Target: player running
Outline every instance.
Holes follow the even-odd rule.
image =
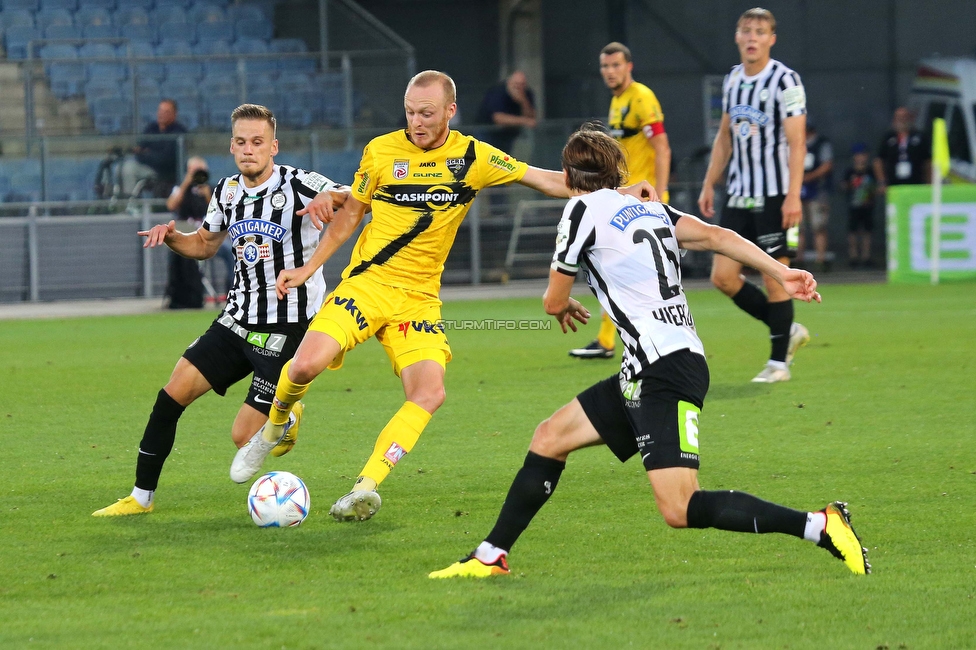
[[[581,261],[588,267],[587,283],[612,318],[625,345],[621,371],[587,389],[537,427],[522,468],[517,473],[492,531],[470,555],[442,570],[431,572],[430,578],[479,577],[508,574],[507,553],[555,489],[571,451],[605,443],[622,462],[639,452],[648,475],[658,508],[668,525],[675,528],[715,528],[738,532],[789,534],[818,544],[842,560],[856,575],[870,572],[865,551],[851,526],[845,503],[834,501],[818,512],[796,511],[738,491],[703,491],[699,486],[699,418],[710,379],[703,349],[680,282],[679,249],[716,251],[760,270],[778,282],[789,295],[805,301],[820,300],[812,274],[788,268],[730,230],[708,224],[660,203],[642,203],[612,190],[620,183],[624,160],[619,144],[603,132],[584,130],[573,134],[561,155],[567,184],[574,196],[567,204],[558,228],[555,252],[544,302],[546,312],[556,317],[564,331],[576,328],[574,320],[585,323],[590,314],[569,295]]]
[[[333,207],[344,202],[349,191],[316,173],[273,163],[278,150],[275,115],[263,105],[243,104],[232,112],[231,152],[241,173],[218,181],[203,224],[194,233],[177,232],[174,220],[137,233],[146,238],[144,248],[165,245],[184,257],[201,260],[213,257],[229,233],[233,241],[237,261],[226,307],[208,329],[185,350],[165,387],[159,391],[138,450],[135,485],[130,495],[92,514],[96,516],[134,515],[153,511],[154,495],[163,466],[174,445],[177,425],[186,407],[211,390],[223,396],[228,388],[253,373],[250,388],[232,426],[231,436],[238,448],[250,440],[266,421],[282,364],[292,357],[325,295],[325,281],[320,273],[310,277],[287,296],[278,296],[275,285],[277,270],[303,264],[314,252],[324,222],[330,221]],[[303,406],[296,405],[287,432],[273,454],[280,456],[291,449],[297,438]]]

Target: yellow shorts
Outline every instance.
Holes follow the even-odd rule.
[[[422,360],[434,360],[444,367],[453,358],[441,320],[441,301],[435,296],[429,294],[379,283],[362,275],[342,280],[327,298],[308,329],[328,334],[340,344],[341,350],[328,368],[335,370],[342,366],[345,352],[375,335],[385,349],[398,376],[403,368]]]

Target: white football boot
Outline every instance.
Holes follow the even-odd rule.
[[[372,490],[354,490],[339,498],[331,508],[329,512],[338,522],[349,521],[364,521],[369,519],[380,509],[382,502],[379,494]]]

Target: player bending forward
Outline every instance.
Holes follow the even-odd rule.
[[[559,224],[556,248],[544,303],[546,311],[558,319],[563,329],[576,329],[574,319],[585,323],[590,314],[569,295],[580,263],[586,261],[588,283],[605,310],[612,316],[625,347],[621,372],[591,386],[537,427],[526,458],[513,482],[493,530],[470,555],[442,570],[430,573],[430,578],[479,577],[508,574],[507,553],[555,489],[570,452],[603,443],[622,461],[640,452],[660,511],[671,528],[711,528],[750,533],[781,532],[814,542],[839,558],[857,575],[871,570],[843,502],[834,502],[817,512],[801,512],[737,491],[704,491],[696,480],[699,464],[698,421],[709,383],[709,372],[680,281],[679,248],[714,251],[757,269],[778,281],[793,298],[821,301],[812,274],[783,265],[737,234],[655,202],[643,203],[612,190],[620,183],[624,160],[618,143],[603,133],[584,130],[573,134],[561,155],[566,181],[573,195]]]

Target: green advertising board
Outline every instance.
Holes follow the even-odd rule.
[[[888,278],[890,282],[930,282],[931,273],[932,191],[931,185],[901,185],[889,187],[887,193],[887,224]],[[939,263],[939,276],[942,281],[976,280],[976,184],[953,184],[943,186],[940,226],[941,239]]]

